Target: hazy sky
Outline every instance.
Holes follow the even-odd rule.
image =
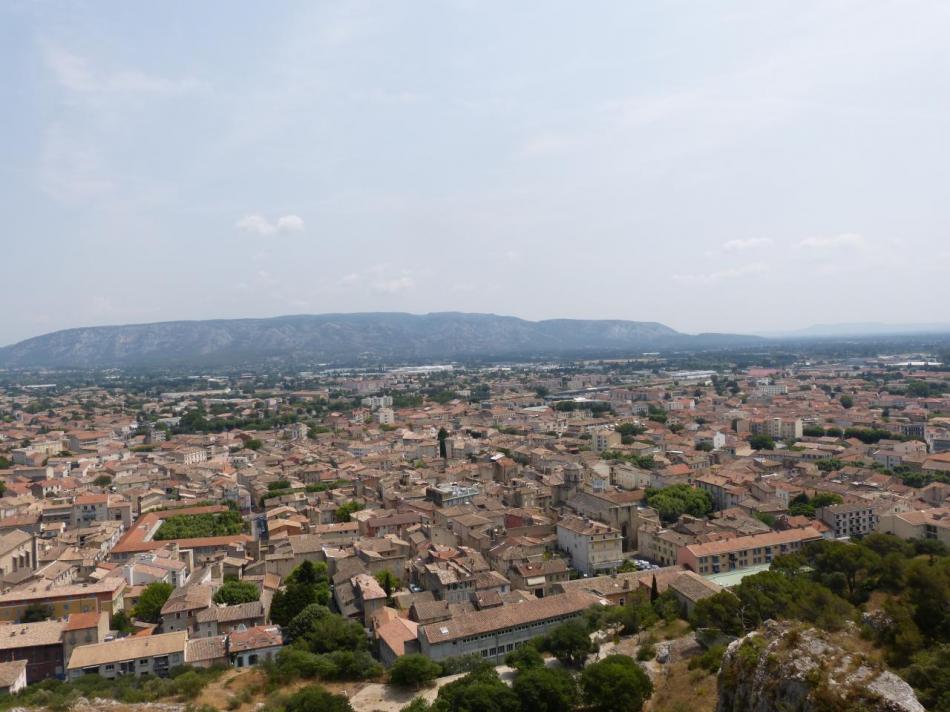
[[[950,4],[944,2],[551,2],[237,2],[9,2],[0,5],[0,193],[4,302],[0,312],[0,344],[70,326],[180,319],[373,310],[494,312],[531,318],[568,317],[656,320],[682,330],[762,331],[841,321],[948,321],[950,235]]]

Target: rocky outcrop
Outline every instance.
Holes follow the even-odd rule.
[[[717,712],[772,712],[779,709],[788,712],[924,712],[911,687],[896,675],[883,669],[846,644],[845,636],[836,636],[811,628],[769,621],[761,629],[731,643],[724,655],[719,675]]]

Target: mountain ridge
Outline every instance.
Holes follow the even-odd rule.
[[[342,362],[476,358],[537,357],[679,349],[702,349],[761,343],[761,337],[710,333],[688,335],[660,323],[622,320],[556,319],[533,321],[503,315],[456,312],[437,312],[419,315],[402,312],[366,312],[358,313],[302,314],[260,318],[189,320],[72,328],[33,337],[0,349],[0,367],[94,368],[187,365],[234,365],[268,360]]]

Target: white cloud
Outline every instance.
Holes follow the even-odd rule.
[[[238,220],[235,225],[238,230],[265,236],[273,235],[279,233],[302,232],[305,226],[302,218],[294,214],[290,214],[278,217],[276,221],[271,221],[261,214],[247,214]]]
[[[747,250],[771,244],[772,240],[769,238],[752,238],[748,239],[736,239],[725,242],[722,246],[723,252],[734,252]]]
[[[843,233],[838,235],[809,237],[799,242],[797,247],[811,249],[830,249],[840,247],[864,247],[865,241],[862,235],[854,233]]]
[[[409,275],[396,278],[377,282],[373,286],[375,291],[386,294],[395,294],[409,290],[414,289],[416,285],[413,279]]]
[[[138,70],[133,69],[114,72],[96,71],[85,58],[60,47],[47,43],[43,49],[45,63],[56,79],[65,88],[76,93],[136,93],[171,94],[192,90],[200,84],[192,78],[174,79],[146,74]]]
[[[299,232],[304,230],[304,221],[298,215],[292,214],[279,217],[276,225],[277,231],[294,232]]]
[[[673,279],[678,282],[696,284],[711,284],[743,277],[756,275],[764,273],[768,271],[768,266],[763,263],[752,263],[721,270],[705,273],[681,274],[673,275]]]
[[[361,281],[362,278],[360,274],[356,273],[349,273],[340,278],[339,283],[342,286],[348,286],[356,284]]]

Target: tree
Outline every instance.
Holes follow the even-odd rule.
[[[208,513],[185,515],[176,515],[166,518],[156,532],[153,538],[158,541],[177,539],[231,536],[242,533],[245,528],[245,523],[240,514],[233,511],[218,513]]]
[[[522,672],[531,668],[540,667],[544,667],[544,659],[537,647],[531,640],[529,642],[516,648],[505,656],[505,664]]]
[[[441,672],[441,665],[420,654],[408,654],[397,658],[389,672],[389,679],[392,684],[402,687],[411,687],[417,689],[438,677]]]
[[[818,574],[827,580],[836,574],[842,575],[847,588],[848,598],[855,603],[858,585],[866,579],[870,572],[879,566],[880,557],[868,548],[854,544],[836,541],[820,541],[806,547],[805,555]],[[832,584],[831,589],[836,589]]]
[[[482,664],[470,673],[442,687],[435,702],[431,708],[433,712],[521,712],[520,702],[515,692],[501,681],[494,667],[488,664]]]
[[[388,600],[390,600],[394,591],[398,589],[400,585],[399,579],[387,569],[384,569],[377,573],[375,577],[377,581],[383,589]]]
[[[320,685],[313,685],[302,689],[292,695],[284,705],[285,712],[354,712],[346,696],[332,694]]]
[[[315,628],[318,621],[330,615],[331,611],[326,606],[314,603],[306,606],[288,622],[284,625],[287,636],[291,641],[305,640]]]
[[[112,615],[110,619],[110,628],[120,633],[127,634],[133,632],[134,628],[128,616],[124,611],[120,610]]]
[[[533,712],[571,712],[576,706],[579,700],[577,685],[572,675],[564,669],[551,669],[543,667],[533,667],[519,673],[514,679],[512,688],[520,701],[522,710]]]
[[[104,474],[98,476],[94,479],[92,485],[102,488],[109,486],[112,482],[112,478],[109,476]]]
[[[299,614],[312,604],[326,605],[330,599],[329,582],[326,572],[326,564],[320,561],[316,564],[306,559],[287,576],[285,588],[277,592],[273,599],[270,612],[271,620],[281,626],[286,626]]]
[[[163,582],[157,581],[148,585],[140,595],[134,610],[135,617],[140,620],[152,623],[160,622],[162,608],[174,590],[173,585]]]
[[[341,523],[350,521],[352,513],[362,509],[363,505],[358,502],[352,500],[341,505],[335,510],[334,515],[335,521]]]
[[[773,438],[767,435],[761,434],[750,436],[749,443],[750,447],[754,450],[774,450],[775,446],[775,443]]]
[[[295,643],[306,648],[315,653],[327,653],[343,650],[360,651],[368,647],[365,630],[358,622],[333,613],[325,606],[317,604],[310,604],[287,624],[287,634]]]
[[[690,622],[694,628],[711,628],[729,635],[738,635],[744,632],[744,625],[740,615],[741,605],[738,597],[727,589],[718,593],[700,600],[696,603],[690,617]]]
[[[255,438],[251,438],[244,443],[244,447],[253,451],[259,450],[263,446],[263,442],[259,439]]]
[[[712,501],[709,493],[685,484],[678,484],[661,489],[648,488],[646,491],[648,505],[656,510],[665,524],[675,522],[683,513],[698,517],[706,516],[712,509]]]
[[[53,611],[51,607],[40,603],[32,603],[25,608],[21,618],[21,622],[26,623],[38,622],[47,620],[52,617]]]
[[[557,658],[562,664],[576,667],[580,667],[589,655],[595,652],[596,648],[590,637],[586,626],[581,621],[569,621],[559,625],[548,634],[544,641],[544,648]]]
[[[650,595],[650,599],[651,603],[655,602],[659,597],[658,585],[655,573],[652,578],[651,588]]]
[[[842,395],[839,400],[839,401],[843,408],[848,409],[852,408],[854,404],[853,398],[848,395]]]
[[[587,666],[582,673],[580,681],[584,701],[593,712],[615,712],[619,710],[626,712],[637,712],[642,709],[643,703],[652,695],[653,689],[650,679],[635,661],[627,656],[614,654]]]
[[[214,594],[213,601],[218,604],[235,605],[242,603],[258,601],[260,598],[260,590],[257,585],[251,582],[235,580],[231,579],[226,581]]]

